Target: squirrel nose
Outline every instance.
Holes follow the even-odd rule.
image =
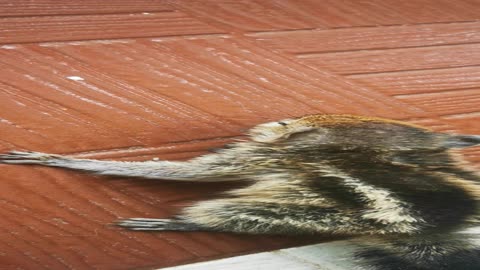
[[[480,135],[453,135],[446,139],[444,143],[445,147],[450,148],[461,148],[473,146],[478,145],[480,145]]]

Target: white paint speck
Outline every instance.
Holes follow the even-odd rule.
[[[52,222],[53,221],[60,224],[66,225],[70,224],[69,223],[61,218],[52,218]]]
[[[75,81],[83,81],[84,79],[84,78],[77,76],[68,76],[65,78]]]
[[[161,160],[157,157],[151,159],[154,161],[158,161]]]
[[[269,82],[269,80],[268,79],[263,77],[259,77],[260,80],[264,82]]]
[[[141,14],[146,15],[150,15],[152,13],[144,12]]]
[[[0,117],[0,123],[13,124],[12,122],[6,119],[1,119]]]
[[[0,46],[0,48],[10,50],[18,48],[17,47],[13,45],[2,45],[4,46]]]

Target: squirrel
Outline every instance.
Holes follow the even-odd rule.
[[[480,225],[480,176],[464,166],[454,149],[480,145],[480,135],[465,135],[438,133],[422,127],[400,121],[364,116],[317,114],[261,124],[249,130],[247,139],[232,143],[214,152],[185,161],[157,161],[129,162],[90,160],[37,152],[11,152],[0,156],[0,163],[42,165],[87,171],[102,175],[135,177],[192,182],[246,181],[248,185],[225,192],[221,198],[202,201],[184,209],[182,213],[170,219],[134,218],[117,221],[117,225],[133,230],[158,231],[212,231],[254,234],[317,235],[334,235],[356,237],[360,249],[355,256],[367,269],[426,269],[431,270],[480,269],[480,230],[476,233],[470,229]]]

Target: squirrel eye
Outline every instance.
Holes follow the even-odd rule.
[[[281,121],[277,123],[281,125],[283,126],[286,126],[288,124],[286,123]]]

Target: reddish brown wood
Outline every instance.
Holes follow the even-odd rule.
[[[0,18],[0,43],[24,43],[80,40],[109,39],[144,37],[151,37],[175,35],[204,34],[218,33],[222,32],[217,29],[200,22],[181,12],[169,11],[164,12],[148,13],[116,14],[90,15],[68,16],[45,16],[23,17],[12,17]]]
[[[478,89],[480,85],[480,67],[476,66],[465,67],[429,70],[407,71],[379,73],[360,75],[351,75],[350,78],[362,84],[379,90],[387,94],[396,95],[435,92],[460,89]]]
[[[329,70],[333,72],[347,75],[352,74],[413,70],[432,69],[480,65],[480,45],[476,43],[475,44],[457,45],[431,46],[411,48],[386,49],[382,50],[368,50],[352,51],[333,53],[323,53],[299,55],[300,60],[310,66],[322,69]]]
[[[137,0],[133,1],[127,0],[109,0],[111,1],[85,0],[80,1],[74,0],[62,0],[61,2],[54,0],[15,0],[14,2],[6,0],[0,0],[0,17],[18,17],[33,16],[56,15],[75,15],[98,14],[132,13],[141,12],[159,12],[173,10],[164,0]]]
[[[263,1],[257,0],[221,1],[108,1],[90,0],[80,1],[23,1],[0,1],[0,83],[0,152],[12,149],[23,149],[72,154],[80,157],[123,160],[148,160],[156,157],[175,160],[192,158],[239,137],[247,128],[261,122],[313,113],[353,113],[402,119],[440,131],[480,134],[478,123],[480,119],[479,24],[476,0],[366,1]],[[205,184],[201,185],[132,179],[112,179],[56,169],[0,165],[0,269],[150,269],[327,240],[203,233],[134,233],[121,230],[108,225],[118,218],[138,216],[169,217],[193,201],[212,197],[232,185]],[[467,158],[478,166],[480,159],[479,147],[464,151]]]
[[[476,12],[480,7],[480,1],[466,1],[462,0],[453,2],[446,0],[423,0],[409,1],[387,0],[374,0],[362,1],[350,0],[346,1],[326,0],[319,1],[315,0],[304,0],[300,1],[292,0],[285,0],[283,1],[273,1],[280,7],[305,20],[306,18],[314,22],[318,22],[330,28],[339,27],[366,26],[391,25],[398,24],[409,24],[462,21],[474,21],[478,19],[478,13]]]
[[[429,93],[425,93],[401,95],[395,96],[398,98],[426,109],[434,113],[441,115],[463,114],[474,113],[478,111],[478,104],[480,104],[480,86],[479,88],[460,90],[445,91]]]
[[[247,35],[258,40],[262,46],[266,46],[279,51],[297,54],[313,54],[327,52],[336,52],[366,50],[430,46],[460,44],[478,43],[480,40],[480,34],[478,30],[480,26],[480,22],[469,22],[465,23],[443,23],[410,25],[346,28],[323,30],[311,30],[267,32],[256,33]]]
[[[366,26],[413,24],[424,23],[476,21],[479,17],[477,11],[480,7],[480,2],[476,0],[462,0],[453,2],[446,0],[422,0],[418,1],[378,0],[361,1],[353,0],[344,1],[330,0],[319,1],[315,0],[281,0],[220,1],[214,0],[171,0],[172,5],[211,23],[219,25],[232,31],[264,31],[313,28],[328,28]]]
[[[205,1],[201,0],[182,0],[178,1],[174,0],[170,1],[173,6],[190,14],[212,25],[217,25],[232,32],[255,31],[268,31],[280,29],[300,29],[316,27],[323,27],[318,22],[310,20],[278,5],[277,1],[250,0],[252,1],[221,1],[209,0]]]

